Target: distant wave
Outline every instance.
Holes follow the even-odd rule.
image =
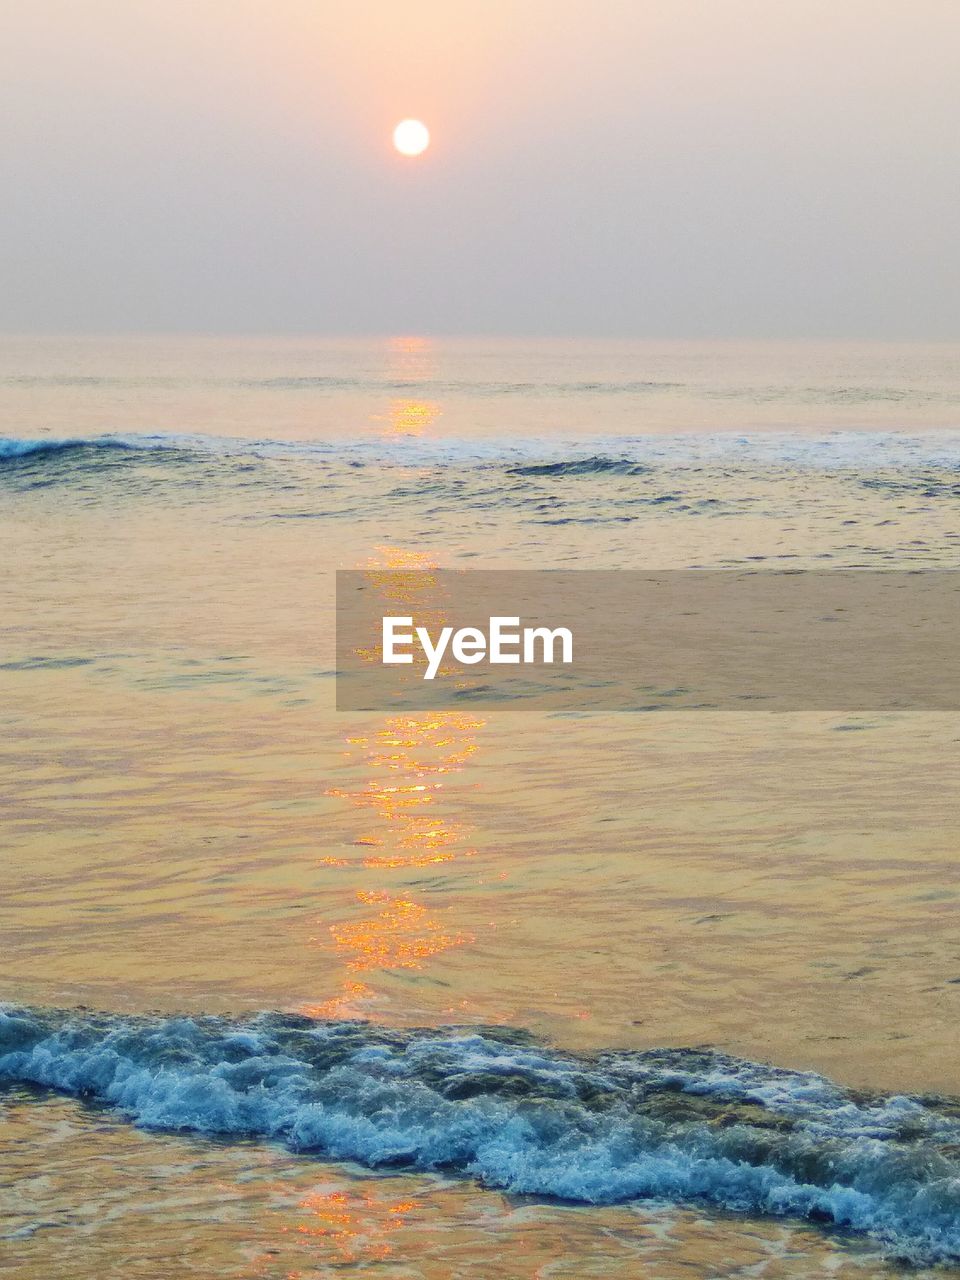
[[[474,379],[445,380],[433,378],[411,379],[380,379],[319,376],[287,376],[283,377],[245,380],[237,384],[249,388],[297,391],[320,390],[339,390],[404,394],[415,392],[436,396],[463,395],[480,397],[529,396],[601,395],[605,396],[634,395],[683,389],[682,383],[647,380],[607,381],[506,381]]]
[[[514,475],[545,476],[569,474],[637,474],[648,467],[738,465],[864,470],[921,466],[960,469],[960,432],[940,431],[919,435],[885,432],[840,431],[818,436],[801,433],[681,433],[572,438],[566,436],[445,438],[391,438],[370,436],[345,440],[314,440],[254,439],[185,432],[100,434],[77,437],[0,437],[0,462],[78,450],[138,453],[171,450],[194,453],[204,457],[341,461],[349,465],[448,466],[500,465]]]
[[[127,436],[105,435],[86,437],[46,438],[24,438],[0,437],[0,462],[9,461],[88,450],[103,450],[111,452],[139,452],[151,450],[183,448],[190,438],[184,437],[156,435],[152,436],[131,434]]]
[[[616,458],[594,455],[588,457],[554,461],[524,463],[507,468],[507,474],[515,476],[546,477],[558,477],[610,473],[622,475],[644,474],[650,467],[626,458]]]
[[[0,438],[0,462],[35,457],[39,455],[60,453],[81,447],[88,442],[70,439],[28,439]],[[108,441],[102,440],[103,447],[108,447]]]
[[[435,395],[460,395],[484,397],[575,395],[627,395],[684,389],[683,383],[639,379],[582,381],[401,378],[313,374],[266,377],[225,377],[213,378],[146,375],[126,376],[63,374],[19,374],[0,379],[0,385],[34,388],[118,390],[191,388],[260,390],[301,392],[320,391],[401,394],[419,392]]]
[[[446,378],[435,376],[377,376],[368,372],[353,374],[309,373],[253,376],[239,375],[208,376],[185,374],[85,374],[65,372],[11,374],[0,378],[0,386],[32,389],[114,391],[196,389],[218,391],[242,390],[303,394],[351,393],[366,394],[420,394],[432,397],[497,398],[644,397],[667,393],[676,399],[741,402],[746,406],[773,403],[834,406],[862,406],[884,404],[902,404],[912,406],[960,406],[960,397],[954,389],[916,385],[911,386],[856,384],[741,383],[726,385],[696,379],[681,381],[646,378],[603,377],[592,379],[533,378],[501,379],[477,377]]]
[[[896,1255],[919,1263],[960,1260],[960,1108],[941,1099],[873,1096],[841,1089],[818,1075],[781,1070],[701,1049],[612,1052],[586,1059],[550,1049],[523,1032],[502,1028],[399,1031],[357,1022],[326,1023],[276,1012],[243,1018],[136,1017],[4,1006],[0,1013],[0,1081],[29,1083],[104,1102],[144,1128],[265,1138],[322,1158],[358,1161],[371,1168],[442,1170],[510,1191],[595,1205],[649,1198],[708,1205],[733,1212],[803,1218],[867,1233]]]

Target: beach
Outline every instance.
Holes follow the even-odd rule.
[[[12,1243],[17,1276],[325,1276],[377,1268],[390,1277],[651,1275],[880,1276],[959,1273],[957,1047],[960,941],[956,923],[957,723],[951,712],[690,712],[655,704],[638,713],[562,715],[480,704],[406,715],[335,711],[334,573],[465,569],[956,569],[960,366],[949,345],[159,338],[0,341],[0,524],[5,552],[0,629],[0,923],[5,941],[0,1021],[0,1238]]]

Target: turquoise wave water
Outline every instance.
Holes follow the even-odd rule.
[[[868,1234],[895,1256],[918,1263],[960,1260],[960,1103],[939,1097],[881,1096],[844,1090],[816,1074],[782,1070],[700,1048],[606,1053],[589,1058],[562,1053],[517,1030],[493,1027],[400,1031],[360,1022],[325,1022],[274,1012],[234,1020],[218,1017],[140,1017],[6,1006],[0,1013],[0,1082],[27,1083],[106,1103],[143,1128],[270,1140],[319,1158],[356,1161],[372,1169],[440,1170],[518,1193],[595,1205],[649,1198],[814,1221]]]

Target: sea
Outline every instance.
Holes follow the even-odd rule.
[[[387,1280],[529,1280],[960,1276],[960,788],[960,722],[954,712],[678,711],[666,698],[632,711],[575,713],[469,702],[419,714],[336,710],[334,571],[363,570],[374,584],[444,569],[960,569],[960,347],[914,344],[557,341],[158,336],[0,339],[0,1273],[28,1280],[383,1277]]]

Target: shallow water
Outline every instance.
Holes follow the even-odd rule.
[[[580,1054],[699,1045],[893,1095],[960,1094],[955,1073],[960,936],[956,923],[957,725],[954,715],[674,714],[557,718],[494,707],[398,718],[333,712],[332,570],[339,568],[508,567],[956,567],[960,371],[947,348],[557,346],[168,342],[3,342],[0,352],[7,441],[0,444],[0,526],[5,554],[0,672],[0,923],[5,941],[3,999],[50,1011],[76,1005],[128,1017],[152,1010],[201,1016],[276,1008],[391,1027],[505,1024]],[[172,1233],[197,1275],[326,1274],[379,1257],[393,1275],[635,1275],[891,1273],[890,1243],[800,1223],[795,1204],[774,1220],[672,1191],[673,1204],[572,1207],[420,1172],[371,1175],[265,1143],[146,1133],[60,1097],[16,1091],[4,1100],[7,1142],[15,1144],[7,1253],[29,1275],[164,1274]]]
[[[256,1141],[223,1143],[145,1133],[59,1098],[18,1092],[8,1095],[0,1138],[6,1175],[0,1203],[18,1274],[47,1275],[52,1264],[68,1280],[84,1280],[91,1275],[156,1278],[221,1275],[241,1278],[382,1274],[401,1278],[458,1276],[512,1280],[519,1275],[565,1278],[648,1275],[661,1280],[712,1274],[797,1278],[835,1276],[848,1280],[893,1274],[874,1248],[851,1235],[828,1236],[805,1224],[686,1209],[658,1202],[584,1209],[538,1199],[510,1196],[442,1175],[399,1174],[372,1176],[356,1166],[319,1164]],[[916,1280],[942,1275],[943,1271],[911,1270]]]

